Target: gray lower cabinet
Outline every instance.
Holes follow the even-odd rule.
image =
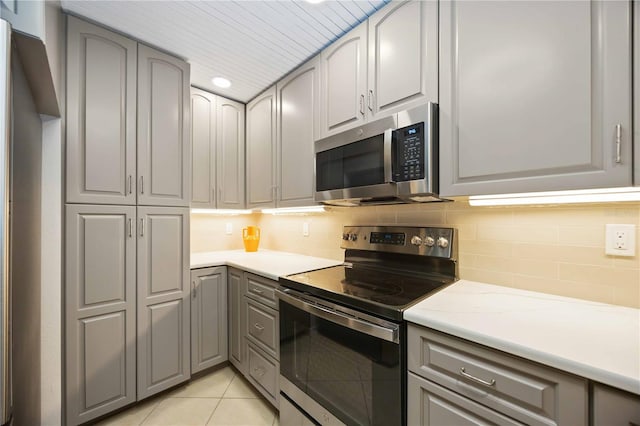
[[[190,303],[189,270],[190,266],[189,229],[189,208],[153,207],[138,207],[138,242],[137,283],[138,289],[137,312],[138,328],[137,375],[138,401],[189,379],[190,375]]]
[[[272,87],[248,103],[246,109],[247,118],[246,133],[246,178],[247,208],[266,207],[276,207],[276,92],[276,86]]]
[[[278,409],[279,403],[279,372],[280,368],[279,359],[279,316],[277,299],[275,293],[278,282],[251,273],[245,272],[246,289],[244,298],[246,319],[245,335],[247,347],[248,361],[246,377],[267,400]]]
[[[640,0],[634,0],[633,5],[634,15],[633,30],[633,82],[634,80],[633,91],[634,106],[633,110],[634,114],[633,120],[634,132],[633,142],[634,140],[634,176],[633,180],[635,186],[640,186],[640,83],[640,50]]]
[[[228,294],[228,332],[229,360],[242,374],[246,375],[247,367],[246,342],[244,337],[245,331],[245,316],[246,306],[243,296],[245,292],[246,281],[244,278],[244,272],[234,268],[229,267],[227,272]]]
[[[320,64],[319,56],[316,56],[276,84],[277,93],[277,202],[279,207],[302,206],[314,204],[315,185],[314,178],[314,142],[318,135]]]
[[[137,160],[138,182],[138,204],[156,206],[181,206],[188,207],[190,202],[190,118],[189,108],[190,100],[190,69],[188,63],[139,43],[138,47],[137,114]]]
[[[459,419],[461,424],[484,424],[488,423],[505,424],[553,425],[588,425],[588,380],[544,366],[419,326],[408,324],[408,367],[409,371],[408,418],[421,421],[414,424],[441,425],[441,421]],[[416,380],[418,375],[424,380]]]
[[[592,404],[593,426],[636,426],[640,425],[640,395],[635,395],[597,383],[593,387]]]
[[[474,2],[452,0],[440,3],[440,193],[445,196],[486,194],[629,186],[632,182],[632,157],[631,2],[620,1]]]
[[[66,315],[65,320],[66,424],[78,424],[86,422],[136,401],[135,375],[136,349],[136,240],[133,229],[136,218],[136,209],[132,206],[66,205],[66,234],[65,257],[66,280],[65,297]]]
[[[136,205],[136,61],[137,43],[123,36],[70,16],[68,20],[67,47],[67,86],[66,201],[70,203],[119,204]]]
[[[225,266],[197,269],[191,271],[191,374],[195,373],[224,362],[228,359],[227,322],[227,271]]]

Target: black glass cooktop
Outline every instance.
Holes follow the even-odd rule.
[[[288,276],[280,279],[281,285],[314,295],[319,297],[395,321],[401,321],[404,310],[439,289],[453,282],[454,279],[424,274],[405,274],[376,268],[341,265]]]

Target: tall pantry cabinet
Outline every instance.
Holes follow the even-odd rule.
[[[189,209],[189,66],[183,61],[91,24],[69,16],[67,31],[67,107],[65,261],[65,391],[67,424],[81,424],[189,379]]]

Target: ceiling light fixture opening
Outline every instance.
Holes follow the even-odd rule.
[[[311,4],[318,4],[323,2],[326,0],[304,0],[307,2]]]
[[[222,77],[215,77],[212,79],[212,83],[216,86],[222,88],[227,88],[231,86],[231,82],[227,79]]]

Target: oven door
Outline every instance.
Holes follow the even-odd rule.
[[[400,335],[404,333],[401,325],[376,318],[288,289],[278,289],[280,324],[280,375],[296,389],[285,396],[291,399],[309,414],[314,415],[312,407],[305,407],[307,399],[320,406],[347,425],[400,425],[404,423],[404,351],[400,342]],[[315,419],[324,422],[326,418]]]

